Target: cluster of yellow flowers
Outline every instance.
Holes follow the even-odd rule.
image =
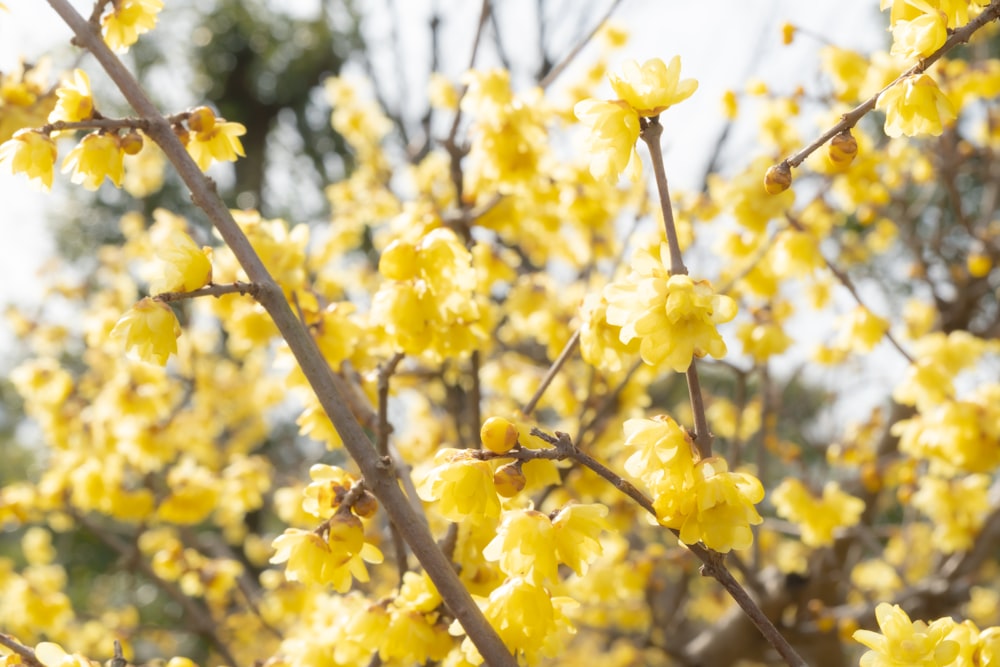
[[[456,83],[435,75],[430,96],[436,109],[465,115],[468,144],[436,148],[401,170],[386,149],[393,124],[357,81],[338,76],[325,82],[333,126],[355,155],[351,175],[327,188],[332,224],[312,227],[241,210],[232,213],[324,355],[352,392],[351,408],[374,432],[389,434],[401,481],[491,625],[522,664],[584,664],[599,652],[609,665],[671,662],[662,614],[674,590],[702,591],[683,546],[699,544],[723,554],[758,544],[754,560],[824,580],[838,540],[865,537],[864,556],[845,565],[829,598],[804,601],[794,615],[869,647],[863,667],[998,665],[997,628],[976,626],[996,602],[995,584],[982,578],[964,611],[974,620],[914,622],[897,606],[881,603],[874,612],[882,633],[858,629],[849,606],[894,597],[929,575],[940,556],[972,550],[992,511],[988,488],[1000,462],[1000,384],[981,377],[999,346],[961,329],[970,322],[935,322],[935,306],[912,300],[901,323],[863,300],[846,273],[861,264],[894,265],[902,243],[924,232],[905,229],[899,195],[933,185],[944,165],[918,144],[886,140],[862,124],[842,131],[805,163],[822,187],[791,189],[791,168],[771,165],[803,144],[798,120],[810,103],[803,90],[779,97],[760,81],[724,96],[724,115],[733,121],[756,104],[765,154],[707,179],[705,194],[675,194],[680,249],[713,237],[718,274],[711,283],[673,265],[662,233],[619,239],[615,223],[626,216],[655,220],[636,145],[662,112],[693,95],[698,82],[680,77],[680,58],[627,63],[609,77],[615,100],[591,98],[606,69],[603,56],[557,105],[539,87],[517,92],[504,69],[470,70]],[[80,524],[100,536],[105,520],[131,537],[121,556],[142,559],[156,584],[198,602],[239,663],[266,659],[271,667],[425,664],[468,667],[484,660],[426,574],[399,564],[379,567],[388,538],[374,497],[338,450],[310,469],[310,483],[282,482],[276,464],[289,450],[315,461],[316,448],[302,441],[288,446],[269,421],[286,417],[305,435],[335,451],[341,439],[299,370],[274,372],[289,356],[262,306],[238,294],[171,305],[193,292],[211,293],[247,280],[232,249],[200,247],[185,220],[159,209],[150,228],[140,214],[122,218],[123,243],[97,252],[96,285],[77,331],[14,312],[10,317],[37,355],[11,372],[11,380],[53,452],[37,480],[0,487],[0,527],[24,525],[22,569],[0,557],[0,627],[29,642],[46,666],[90,664],[82,655],[108,654],[109,629],[146,639],[134,605],[112,605],[98,620],[76,615],[55,535]],[[834,102],[824,123],[875,94],[888,138],[955,134],[952,158],[1000,148],[997,114],[977,103],[1000,95],[1000,61],[953,61],[897,79],[907,68],[935,53],[988,3],[978,0],[882,0],[891,11],[892,50],[869,57],[827,45],[822,56]],[[892,397],[913,412],[890,425],[899,445],[890,457],[874,433],[888,424],[875,412],[826,452],[839,480],[856,474],[858,485],[809,485],[770,468],[772,513],[791,522],[765,522],[764,485],[742,462],[744,445],[812,480],[819,457],[779,422],[773,360],[794,349],[793,322],[832,309],[840,314],[815,359],[833,365],[871,354],[890,339],[910,361]],[[155,148],[140,129],[98,114],[86,73],[77,69],[49,95],[32,69],[1,76],[0,163],[51,188],[61,133],[86,130],[61,167],[85,187],[159,187],[139,158]],[[557,356],[564,365],[531,414],[536,424],[581,434],[573,446],[637,481],[650,496],[658,523],[636,521],[639,509],[593,471],[560,461],[520,413]],[[909,277],[949,276],[948,292],[995,287],[997,224],[966,219],[957,262],[915,259]],[[202,106],[169,117],[175,131],[200,169],[241,157],[243,127]],[[699,359],[739,388],[732,399],[707,395],[707,415],[643,416]],[[161,0],[119,0],[99,16],[108,45],[124,51],[156,23]],[[564,159],[550,141],[556,127],[578,121],[586,129],[585,153]],[[701,453],[682,422],[705,416],[728,455]],[[866,517],[901,507],[906,518],[885,524],[885,550],[878,551]],[[716,595],[687,600],[692,619],[716,619],[726,608]],[[742,356],[717,365],[730,351],[720,326],[738,318],[735,337]],[[204,527],[221,535],[210,549],[194,538]],[[624,44],[623,32],[605,29],[605,48]],[[662,526],[677,532],[682,548],[664,545]],[[628,270],[617,271],[627,243],[634,244]],[[80,338],[78,363],[62,354]],[[167,667],[192,667],[190,659],[172,658]],[[782,38],[790,45],[798,30],[786,25]]]
[[[48,116],[49,126],[38,131],[29,127],[18,130],[0,146],[0,163],[8,162],[12,173],[22,173],[46,189],[51,189],[54,177],[54,168],[58,153],[53,135],[55,131],[51,124],[65,123],[86,126],[87,122],[99,118],[93,99],[89,78],[83,70],[77,69],[55,90],[57,101]],[[72,172],[71,181],[96,191],[106,179],[117,187],[122,187],[125,180],[125,157],[132,156],[135,170],[142,170],[140,156],[147,142],[141,133],[123,121],[124,131],[104,128],[87,134],[67,155],[62,164],[62,172]],[[199,107],[177,119],[174,125],[175,131],[201,169],[205,170],[215,161],[233,161],[244,154],[239,137],[246,133],[243,124],[218,119],[208,107]],[[119,3],[129,12],[129,6],[141,3]],[[145,160],[157,160],[145,154]]]

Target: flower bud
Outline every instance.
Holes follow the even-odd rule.
[[[216,116],[210,108],[205,106],[201,106],[191,110],[187,123],[190,130],[194,132],[206,132],[214,129]]]
[[[765,174],[764,183],[764,187],[767,193],[772,195],[781,193],[789,188],[792,181],[791,170],[786,161],[769,168]]]
[[[491,417],[483,423],[480,435],[484,447],[488,450],[497,453],[505,453],[509,451],[517,444],[518,434],[516,427],[506,419],[498,417]]]
[[[358,516],[362,518],[370,518],[375,515],[378,508],[378,502],[374,495],[366,489],[359,498],[354,503],[352,507],[353,512]]]
[[[141,151],[144,142],[142,136],[134,130],[132,130],[120,138],[120,144],[124,153],[128,155],[134,155]]]
[[[838,166],[845,167],[851,163],[857,154],[858,150],[857,140],[853,136],[849,130],[845,130],[832,138],[828,146],[828,156],[831,162]]]
[[[508,498],[512,497],[524,489],[526,482],[526,478],[522,470],[521,461],[516,461],[500,467],[494,472],[494,482],[497,493],[501,496]]]

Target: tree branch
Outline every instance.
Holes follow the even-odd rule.
[[[437,547],[431,534],[409,503],[399,487],[390,457],[379,456],[342,397],[348,388],[330,369],[309,332],[296,317],[283,294],[210,182],[191,158],[172,130],[170,124],[151,101],[125,66],[68,0],[47,0],[74,32],[79,43],[90,50],[137,113],[150,121],[149,136],[157,142],[191,192],[193,201],[204,210],[253,283],[259,286],[258,302],[265,308],[288,345],[326,412],[343,440],[345,448],[357,464],[368,485],[398,528],[453,613],[487,662],[494,667],[517,667],[517,663],[496,632],[489,624],[449,562]]]

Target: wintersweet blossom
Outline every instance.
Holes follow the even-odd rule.
[[[927,57],[943,45],[947,38],[947,17],[945,13],[924,0],[907,0],[908,4],[919,10],[920,14],[912,19],[898,21],[892,26],[893,42],[890,53],[908,58],[920,58]]]
[[[876,607],[876,618],[882,633],[862,629],[854,632],[853,638],[870,649],[861,657],[860,667],[943,667],[953,662],[959,653],[959,643],[945,638],[956,623],[950,618],[938,619],[929,624],[922,621],[914,621],[897,605],[881,603]]]
[[[684,274],[672,275],[666,265],[669,260],[669,250],[664,242],[659,258],[642,249],[638,250],[632,262],[632,273],[623,281],[610,284],[605,289],[604,295],[608,302],[607,323],[621,327],[620,338],[623,343],[640,338],[640,355],[646,363],[655,366],[663,363],[678,372],[685,372],[694,359],[709,355],[721,359],[728,351],[715,325],[733,320],[737,311],[736,302],[730,297],[715,293],[707,281],[696,281]]]
[[[820,498],[815,497],[798,479],[787,478],[770,494],[778,515],[799,525],[802,530],[802,542],[811,547],[830,546],[834,540],[834,531],[839,528],[852,526],[857,524],[865,507],[864,501],[854,497],[841,490],[837,482],[827,482]]]
[[[118,320],[110,334],[114,338],[123,339],[129,356],[142,361],[165,365],[170,355],[177,353],[177,339],[181,332],[177,318],[170,306],[160,301],[145,296]]]
[[[57,88],[56,93],[58,100],[55,107],[48,117],[49,122],[65,121],[74,122],[86,120],[92,117],[94,111],[94,107],[89,78],[83,70],[75,69],[71,77],[65,81]]]
[[[641,173],[641,162],[635,148],[640,132],[639,116],[626,103],[619,101],[612,102],[589,99],[578,102],[574,108],[575,114],[580,121],[589,127],[586,146],[590,159],[590,171],[595,180],[616,181],[626,170],[632,181],[637,181]]]
[[[641,65],[633,60],[624,63],[621,75],[610,74],[609,79],[613,89],[620,99],[626,103],[641,116],[646,117],[656,116],[670,107],[690,97],[698,87],[698,82],[693,79],[680,80],[681,61],[679,56],[674,56],[668,66],[659,58],[649,59]]]
[[[207,123],[199,130],[191,130],[186,146],[188,152],[203,172],[213,163],[217,161],[235,161],[237,156],[244,157],[245,153],[239,137],[247,133],[244,125],[234,122],[228,122],[221,118],[213,118],[211,123]]]
[[[654,505],[659,521],[664,525],[678,530],[681,541],[686,544],[703,543],[708,547],[722,553],[749,547],[753,541],[752,525],[760,524],[763,520],[754,506],[765,498],[763,486],[757,478],[747,473],[729,471],[725,460],[718,457],[710,457],[695,464],[693,484],[690,489],[682,490],[666,489],[657,495]]]
[[[211,248],[200,248],[187,233],[173,228],[158,244],[155,253],[160,262],[160,271],[158,277],[150,283],[150,291],[154,294],[177,291],[188,292],[196,290],[210,283],[212,278]]]
[[[487,518],[497,519],[500,514],[500,503],[493,480],[493,471],[488,461],[474,459],[467,450],[443,449],[437,452],[434,461],[435,465],[416,488],[421,499],[429,502],[438,501],[437,510],[447,519],[454,522]]]
[[[102,30],[105,41],[111,49],[119,53],[127,51],[129,47],[137,41],[139,36],[155,28],[159,12],[163,9],[163,0],[120,0],[111,4],[112,10],[102,17]]]
[[[877,109],[885,112],[886,116],[884,131],[890,137],[927,135],[939,136],[943,131],[944,126],[950,124],[956,117],[954,106],[932,78],[925,74],[911,76],[893,86],[880,95],[876,104]]]
[[[78,654],[68,654],[60,645],[50,642],[41,642],[35,648],[35,657],[40,663],[46,667],[90,667],[91,663],[90,660]]]
[[[46,189],[50,189],[53,181],[54,166],[57,155],[57,150],[55,144],[49,136],[29,129],[23,129],[16,132],[12,138],[0,145],[0,163],[8,162],[12,173],[23,173],[28,176],[32,183],[39,183]]]
[[[381,550],[364,540],[361,523],[356,517],[345,520],[339,529],[331,523],[328,540],[313,531],[289,528],[272,542],[275,552],[269,562],[276,564],[285,563],[285,575],[288,580],[331,586],[336,592],[345,593],[351,588],[352,578],[365,583],[369,578],[365,562],[378,564],[383,560]]]
[[[612,101],[585,99],[575,104],[574,111],[577,118],[590,128],[587,143],[591,173],[596,180],[616,181],[626,169],[632,180],[637,181],[641,175],[641,163],[635,150],[640,131],[640,117],[654,117],[671,106],[690,97],[697,88],[698,82],[692,79],[680,80],[680,59],[676,55],[667,66],[661,59],[650,59],[640,66],[636,61],[625,62],[621,75],[609,75],[610,82],[619,99]]]
[[[82,185],[89,190],[97,190],[106,178],[120,188],[124,177],[124,169],[123,165],[124,155],[117,135],[96,132],[89,134],[68,154],[63,162],[62,169],[64,173],[72,171],[71,181]]]

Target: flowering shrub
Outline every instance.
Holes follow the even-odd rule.
[[[31,352],[9,375],[41,442],[28,474],[0,485],[0,529],[20,542],[0,553],[0,661],[5,665],[143,664],[388,665],[760,664],[965,667],[1000,664],[1000,590],[990,558],[1000,537],[995,476],[1000,462],[1000,331],[996,162],[1000,66],[981,35],[995,34],[1000,0],[883,0],[893,41],[887,53],[859,54],[825,43],[820,103],[800,89],[782,96],[760,81],[724,95],[722,117],[740,123],[754,107],[761,151],[706,176],[703,192],[670,191],[662,148],[674,105],[703,104],[696,80],[681,78],[681,58],[625,59],[626,30],[603,20],[595,38],[601,45],[587,72],[573,82],[560,66],[529,88],[501,68],[473,67],[458,80],[430,77],[430,108],[448,117],[449,135],[410,153],[394,143],[403,128],[358,80],[336,75],[324,83],[332,126],[350,152],[350,171],[325,189],[333,219],[319,226],[226,207],[206,172],[246,157],[247,127],[206,105],[171,113],[158,111],[117,59],[159,24],[160,0],[98,1],[88,22],[64,0],[49,0],[137,114],[112,119],[86,71],[76,68],[49,92],[34,67],[0,74],[0,165],[35,185],[51,189],[58,155],[71,183],[146,197],[158,191],[169,163],[218,232],[214,238],[166,208],[120,218],[121,242],[94,249],[95,274],[79,286],[52,284],[76,308],[74,326],[59,325],[56,312],[9,309],[7,318]],[[892,374],[888,408],[853,394],[839,406],[853,417],[825,429],[816,375],[884,367]],[[79,545],[99,545],[103,570],[96,574],[77,562]],[[789,46],[807,33],[787,24],[773,38]],[[841,377],[831,394],[856,393]]]

